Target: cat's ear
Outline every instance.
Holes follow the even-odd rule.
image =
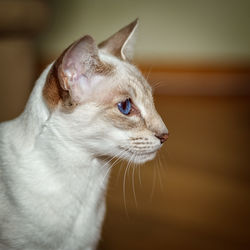
[[[93,86],[93,82],[96,75],[96,72],[101,65],[101,62],[98,56],[98,49],[92,37],[87,35],[82,38],[71,45],[62,56],[61,62],[58,68],[58,75],[61,87],[65,90],[68,91],[74,103],[78,103],[82,102],[86,96],[90,93],[91,89]]]
[[[126,60],[131,61],[133,58],[135,41],[136,36],[136,32],[138,24],[138,19],[137,19],[131,23],[123,28],[113,35],[106,40],[100,43],[98,46],[100,49],[105,51],[124,60]]]

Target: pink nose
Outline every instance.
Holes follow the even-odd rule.
[[[161,144],[165,142],[168,138],[169,134],[168,133],[164,133],[159,135],[154,135],[160,140]]]

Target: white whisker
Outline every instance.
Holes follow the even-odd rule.
[[[124,173],[123,184],[123,195],[125,210],[128,217],[128,214],[126,200],[126,178],[127,172],[129,168],[130,162],[132,161],[133,155],[132,155],[128,162]]]
[[[160,160],[160,156],[157,157],[158,164],[156,164],[156,167],[158,176],[161,189],[162,190],[163,190],[162,179],[160,171],[161,170],[160,165],[161,164]]]
[[[125,160],[124,162],[123,160],[121,164],[120,164],[118,173],[116,177],[116,185],[117,185],[120,178],[121,172],[121,171],[124,167]]]
[[[152,70],[152,66],[151,65],[148,71],[145,79],[148,81],[149,76]]]
[[[135,173],[134,175],[135,171],[135,166],[133,166],[132,177],[132,186],[134,197],[135,203],[137,208],[137,201],[135,189],[135,175],[134,177]],[[134,158],[135,160],[136,156],[136,154]]]
[[[117,165],[115,164],[117,163],[122,160],[120,159],[122,158],[118,158],[114,161],[115,162],[110,165],[112,166],[109,166],[107,171],[104,176],[103,181],[104,183],[105,179],[109,173],[113,166]],[[110,161],[116,157],[120,157],[124,154],[125,150],[121,151],[120,153],[113,157],[112,158],[111,160],[102,166],[103,167],[107,165]]]
[[[138,170],[139,170],[138,174],[139,176],[139,180],[140,186],[142,186],[141,175],[141,165],[138,165]]]
[[[150,199],[152,203],[153,194],[155,190],[156,180],[156,173],[155,168],[154,166],[153,177],[152,190],[151,189]]]

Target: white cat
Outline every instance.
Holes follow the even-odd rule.
[[[85,36],[68,47],[56,61],[48,66],[37,81],[24,111],[17,119],[0,124],[0,250],[90,250],[95,249],[98,242],[105,211],[105,195],[110,158],[117,157],[139,163],[143,163],[154,158],[157,151],[168,136],[168,131],[155,109],[150,86],[135,66],[131,64],[134,37],[137,24],[137,20],[116,33],[97,47],[93,39],[89,36]]]

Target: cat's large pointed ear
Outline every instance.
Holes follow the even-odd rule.
[[[93,84],[94,78],[96,71],[100,68],[101,62],[98,56],[98,49],[92,37],[87,35],[82,38],[71,45],[62,56],[61,62],[58,68],[58,76],[61,86],[64,90],[68,91],[72,99],[75,103],[79,103],[83,101],[84,97],[88,96],[89,93]]]
[[[126,60],[131,61],[133,58],[136,33],[137,28],[138,24],[138,19],[137,19],[131,23],[123,28],[113,35],[106,40],[100,43],[98,46],[100,49],[105,51],[124,60]]]

